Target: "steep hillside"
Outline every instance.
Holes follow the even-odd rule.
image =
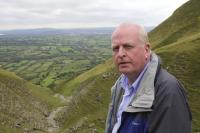
[[[177,41],[181,38],[190,36],[200,32],[200,11],[199,9],[200,5],[200,1],[198,0],[190,0],[179,8],[173,13],[171,17],[170,17],[165,21],[158,26],[152,31],[150,33],[150,40],[153,45],[154,50],[155,49],[172,43]]]
[[[113,65],[111,60],[108,60],[108,61],[102,64],[101,64],[87,72],[83,74],[82,74],[73,80],[68,83],[70,84],[66,84],[62,91],[62,93],[66,95],[67,96],[71,96],[68,94],[73,93],[73,97],[71,97],[71,101],[68,106],[67,110],[63,111],[57,119],[62,123],[63,127],[63,131],[67,133],[73,132],[78,133],[84,133],[103,132],[105,124],[105,120],[107,112],[108,104],[108,103],[110,99],[110,89],[113,84],[117,78],[118,77],[118,73],[114,70],[114,65]]]
[[[163,67],[176,76],[183,84],[186,88],[187,93],[188,91],[189,101],[193,116],[193,132],[199,132],[200,122],[200,102],[199,104],[200,98],[200,59],[199,61],[200,55],[200,45],[200,12],[199,8],[200,2],[199,0],[190,0],[174,12],[173,15],[153,30],[150,34],[150,38],[152,46],[154,50],[163,60]],[[80,76],[71,81],[62,87],[62,93],[68,96],[73,93],[72,100],[67,110],[66,110],[59,116],[65,116],[65,118],[59,120],[63,125],[63,131],[68,132],[83,133],[98,132],[103,133],[107,111],[108,103],[110,96],[110,89],[116,80],[118,75],[113,66],[102,64],[96,68],[89,70],[94,72],[100,69],[104,69],[104,71],[95,75],[94,74],[84,73],[85,75]],[[83,81],[81,77],[87,77]],[[106,63],[111,64],[111,60]],[[109,68],[106,70],[107,66]]]
[[[49,90],[44,88],[40,88],[23,80],[12,73],[4,70],[0,69],[0,132],[8,133],[9,132],[15,133],[20,132],[18,133],[25,132],[46,132],[50,126],[47,120],[46,119],[48,116],[52,108],[61,105],[61,102],[56,98],[52,96],[52,92]]]
[[[93,78],[91,77],[96,77],[96,76],[105,72],[113,68],[114,66],[114,64],[113,64],[111,59],[108,60],[104,63],[103,63],[88,71],[80,75],[74,79],[70,81],[65,84],[59,89],[61,93],[65,95],[66,96],[68,96],[72,94],[76,88],[80,86],[81,83],[83,83],[89,79]]]

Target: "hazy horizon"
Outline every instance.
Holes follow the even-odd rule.
[[[65,29],[84,28],[109,27],[115,27],[119,24],[123,22],[132,22],[140,24],[144,26],[156,26],[162,22],[167,18],[172,15],[175,10],[188,0],[170,0],[166,1],[152,0],[126,0],[122,2],[119,0],[109,0],[111,1],[103,0],[87,0],[83,1],[79,0],[44,0],[40,1],[22,0],[0,0],[0,18],[1,16],[0,25],[0,30],[24,29],[47,28]]]

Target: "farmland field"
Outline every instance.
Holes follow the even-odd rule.
[[[78,75],[104,61],[111,57],[110,40],[109,35],[105,34],[87,34],[83,35],[73,34],[74,35],[68,34],[60,35],[62,34],[44,35],[32,35],[8,35],[0,36],[0,67],[7,70],[11,71],[15,73],[19,76],[35,84],[42,86],[51,88],[55,90],[59,85],[63,83],[68,81]]]

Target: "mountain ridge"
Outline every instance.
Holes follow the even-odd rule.
[[[11,35],[18,35],[16,36],[23,35],[55,35],[100,35],[102,34],[109,35],[113,32],[114,28],[115,27],[97,27],[95,28],[79,28],[65,29],[49,28],[44,28],[28,29],[24,29],[8,30],[0,30],[0,37]],[[144,28],[148,31],[150,31],[155,27],[153,26],[148,26]]]

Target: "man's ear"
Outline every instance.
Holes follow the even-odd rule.
[[[150,56],[150,44],[148,43],[146,43],[144,47],[145,49],[145,56],[147,60]]]
[[[148,54],[150,51],[150,44],[148,43],[145,44],[145,49]]]

